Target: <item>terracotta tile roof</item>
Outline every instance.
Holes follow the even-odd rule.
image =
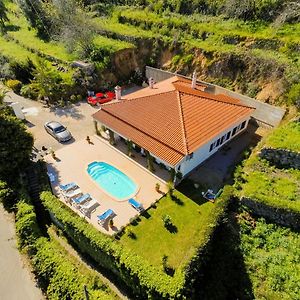
[[[176,76],[172,78],[155,85],[155,89],[146,88],[132,94],[127,95],[126,99],[112,103],[108,103],[102,106],[101,110],[93,115],[94,118],[113,130],[130,139],[134,142],[172,165],[176,165],[186,155],[190,154],[213,138],[221,132],[229,128],[234,124],[250,116],[254,109],[243,105],[238,100],[225,95],[215,95],[209,94],[203,91],[201,85],[194,90],[185,83],[191,83]]]

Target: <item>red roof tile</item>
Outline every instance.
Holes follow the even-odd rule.
[[[144,89],[127,96],[125,100],[120,101],[103,105],[101,110],[94,114],[93,117],[105,125],[131,140],[172,165],[176,165],[183,157],[193,152],[207,142],[212,139],[221,132],[229,128],[234,124],[248,117],[254,109],[243,105],[238,100],[226,95],[215,95],[209,94],[201,90],[202,88],[193,89],[187,85],[187,81],[181,81],[180,77],[175,77],[168,80],[156,84],[155,92],[149,88]]]

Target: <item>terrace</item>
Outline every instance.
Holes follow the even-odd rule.
[[[55,152],[56,160],[50,155],[45,156],[48,172],[53,174],[55,179],[51,184],[53,192],[67,205],[73,210],[82,215],[76,208],[64,200],[59,190],[59,184],[65,184],[70,182],[74,182],[79,186],[82,193],[89,193],[100,205],[92,212],[90,216],[85,218],[97,228],[101,231],[107,234],[113,234],[117,232],[124,226],[128,224],[131,219],[138,215],[138,211],[129,204],[127,199],[118,200],[113,196],[101,188],[90,176],[87,171],[88,164],[96,161],[108,163],[124,173],[137,185],[137,191],[133,198],[137,201],[142,204],[144,209],[146,209],[159,199],[167,189],[165,181],[152,173],[117,149],[111,146],[107,141],[102,139],[95,135],[91,139],[91,144],[84,140],[68,145]],[[115,213],[115,217],[113,219],[114,225],[111,229],[107,222],[101,227],[97,221],[97,215],[100,215],[111,208]],[[155,191],[155,187],[158,182],[160,185],[160,192]]]

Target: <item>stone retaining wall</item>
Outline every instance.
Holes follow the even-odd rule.
[[[263,148],[259,154],[260,158],[266,159],[267,160],[272,164],[279,168],[292,168],[300,170],[300,153],[295,152],[284,149],[264,148]]]
[[[246,197],[242,197],[241,200],[242,205],[244,205],[248,207],[252,210],[255,215],[261,216],[279,225],[290,227],[295,230],[300,230],[300,213],[296,213],[296,212],[285,209],[273,207]]]

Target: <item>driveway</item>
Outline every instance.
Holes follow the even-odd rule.
[[[26,268],[17,249],[17,245],[15,237],[15,231],[12,216],[7,213],[0,204],[0,247],[1,251],[0,260],[0,299],[19,300],[19,299],[34,300],[40,300],[44,298],[40,289],[36,287],[36,284],[30,271]]]
[[[75,138],[66,144],[72,143],[77,140],[81,140],[88,135],[93,135],[95,131],[93,121],[91,115],[99,109],[92,107],[85,102],[80,102],[77,104],[71,105],[66,108],[49,108],[39,102],[27,99],[12,92],[9,92],[7,97],[5,98],[5,102],[19,102],[23,108],[23,111],[26,118],[26,124],[29,131],[35,136],[35,147],[40,150],[42,146],[44,146],[49,149],[50,147],[54,150],[58,150],[64,146],[61,144],[46,132],[43,126],[45,122],[53,120],[54,121],[58,121],[64,124],[70,131]]]

